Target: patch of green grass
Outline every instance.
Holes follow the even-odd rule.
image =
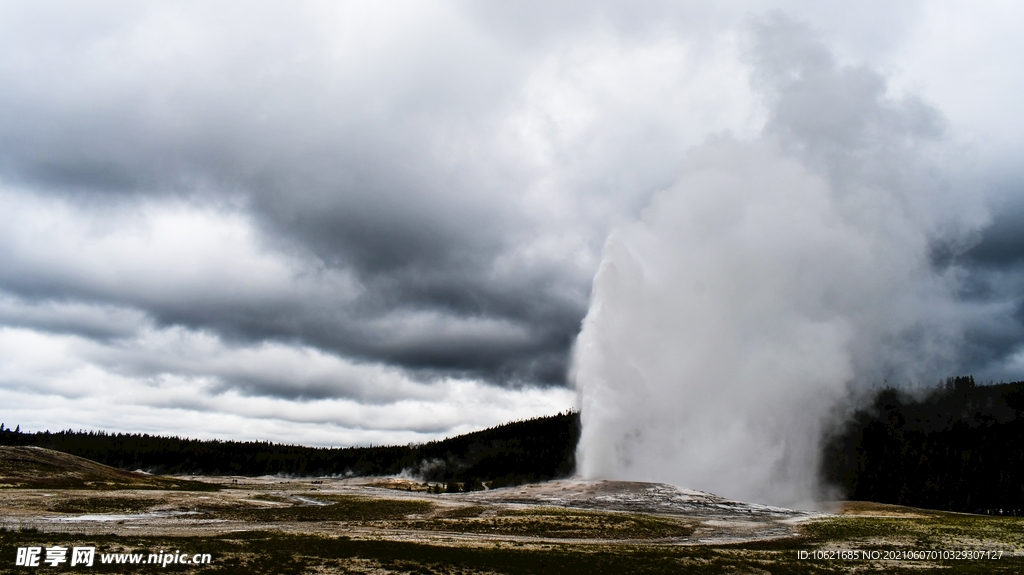
[[[135,512],[147,510],[161,503],[162,499],[147,498],[113,497],[93,496],[91,497],[77,497],[58,499],[48,506],[48,511],[63,513],[102,513]]]
[[[487,508],[482,506],[472,505],[448,509],[438,513],[436,517],[443,518],[453,519],[466,518],[472,518],[480,516]]]
[[[820,545],[848,541],[867,542],[886,541],[889,545],[911,547],[915,549],[977,548],[979,544],[996,545],[1003,549],[1019,549],[1024,547],[1024,518],[986,516],[950,513],[933,513],[923,517],[870,517],[844,516],[825,518],[810,521],[802,527],[802,532],[810,543]]]
[[[294,504],[295,500],[294,499],[278,495],[266,494],[258,494],[251,497],[251,499],[270,502]]]
[[[114,491],[130,489],[135,490],[164,491],[187,491],[210,492],[221,491],[220,487],[214,484],[198,481],[167,477],[155,476],[144,481],[116,480],[101,479],[97,480],[85,480],[74,477],[62,477],[58,476],[28,479],[20,478],[15,479],[0,477],[0,483],[9,488],[28,489],[79,490]]]
[[[546,507],[528,509],[502,510],[495,515],[452,518],[441,516],[430,520],[410,523],[412,528],[458,532],[570,539],[658,539],[690,536],[694,529],[690,525],[674,519],[633,513],[615,513]]]

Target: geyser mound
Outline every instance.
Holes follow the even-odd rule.
[[[908,380],[936,376],[952,366],[961,333],[954,309],[955,268],[937,271],[929,260],[935,244],[956,245],[973,225],[963,215],[980,213],[972,206],[958,205],[937,179],[928,152],[938,139],[936,115],[914,99],[887,99],[883,79],[865,69],[840,67],[802,28],[777,18],[759,25],[754,77],[771,107],[764,135],[751,142],[720,136],[691,151],[674,186],[654,195],[638,221],[620,226],[608,237],[602,263],[594,281],[591,306],[576,345],[573,376],[580,395],[583,429],[578,451],[579,470],[583,476],[668,482],[743,500],[793,506],[810,504],[823,488],[816,482],[819,442],[825,418],[854,381]]]

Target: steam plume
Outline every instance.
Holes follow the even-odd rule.
[[[666,481],[741,499],[788,505],[808,504],[821,491],[816,479],[818,442],[824,419],[852,383],[937,377],[954,362],[960,331],[952,296],[956,269],[937,270],[929,261],[936,245],[959,246],[972,227],[983,221],[935,176],[936,155],[943,148],[940,116],[915,98],[887,98],[884,78],[865,68],[839,66],[806,29],[776,15],[755,25],[752,81],[768,104],[769,117],[762,135],[752,142],[719,135],[691,151],[674,186],[654,195],[638,221],[619,226],[607,240],[603,261],[594,281],[591,306],[576,344],[573,377],[580,395],[583,429],[579,450],[580,471],[584,476]]]

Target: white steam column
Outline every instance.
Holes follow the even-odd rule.
[[[637,222],[619,226],[607,240],[604,259],[594,280],[591,306],[576,344],[573,376],[580,398],[583,433],[578,450],[579,472],[586,477],[663,481],[743,500],[792,506],[811,505],[825,487],[816,483],[821,426],[852,382],[870,383],[888,377],[901,381],[942,375],[952,364],[961,333],[952,301],[956,270],[935,271],[929,260],[930,247],[945,239],[953,243],[985,219],[980,211],[940,192],[929,155],[939,139],[937,115],[913,99],[886,99],[883,79],[866,69],[837,67],[827,52],[798,27],[779,19],[761,24],[754,77],[771,109],[764,136],[752,142],[719,136],[691,152],[675,185],[655,195]]]

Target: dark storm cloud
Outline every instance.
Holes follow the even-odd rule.
[[[0,97],[0,176],[11,184],[94,206],[170,195],[202,202],[241,202],[273,243],[300,254],[311,266],[351,272],[363,288],[358,299],[340,302],[329,292],[310,299],[222,299],[195,292],[168,299],[143,291],[56,278],[28,267],[4,275],[0,288],[23,297],[69,299],[143,310],[160,323],[212,329],[230,338],[298,340],[358,358],[441,372],[465,373],[497,381],[559,383],[564,379],[565,355],[586,308],[587,274],[566,274],[551,262],[520,262],[513,273],[495,273],[495,260],[514,254],[544,223],[521,209],[516,198],[532,177],[505,157],[502,129],[525,76],[518,47],[501,46],[447,14],[426,13],[427,27],[354,12],[357,22],[331,21],[344,30],[317,29],[315,12],[268,7],[253,12],[238,4],[219,10],[178,10],[166,4],[132,10],[126,18],[107,13],[87,18],[81,30],[66,20],[57,25],[79,32],[61,35],[28,9],[12,15],[32,20],[45,32],[2,60],[6,89]],[[430,315],[410,328],[403,316]],[[457,324],[489,324],[482,329],[461,329]],[[375,34],[395,36],[374,46]],[[94,37],[87,28],[105,22]],[[448,32],[439,36],[430,19]],[[348,43],[333,34],[356,36]]]
[[[983,229],[973,244],[952,261],[964,268],[960,296],[965,303],[976,308],[966,331],[965,360],[962,367],[962,373],[978,373],[982,379],[1006,380],[1024,377],[1023,365],[1013,365],[1015,356],[1019,356],[1024,338],[1024,235],[1021,231],[1021,223],[1024,219],[1024,204],[1014,195],[1000,199],[992,209],[992,222]]]
[[[7,326],[24,327],[55,333],[70,333],[97,340],[109,340],[132,335],[143,318],[141,313],[110,306],[91,306],[76,302],[64,302],[50,298],[28,301],[8,296],[0,296],[0,324]]]
[[[979,240],[964,256],[973,265],[995,268],[1010,268],[1024,267],[1024,202],[1005,203],[994,210],[992,222],[984,231]]]

